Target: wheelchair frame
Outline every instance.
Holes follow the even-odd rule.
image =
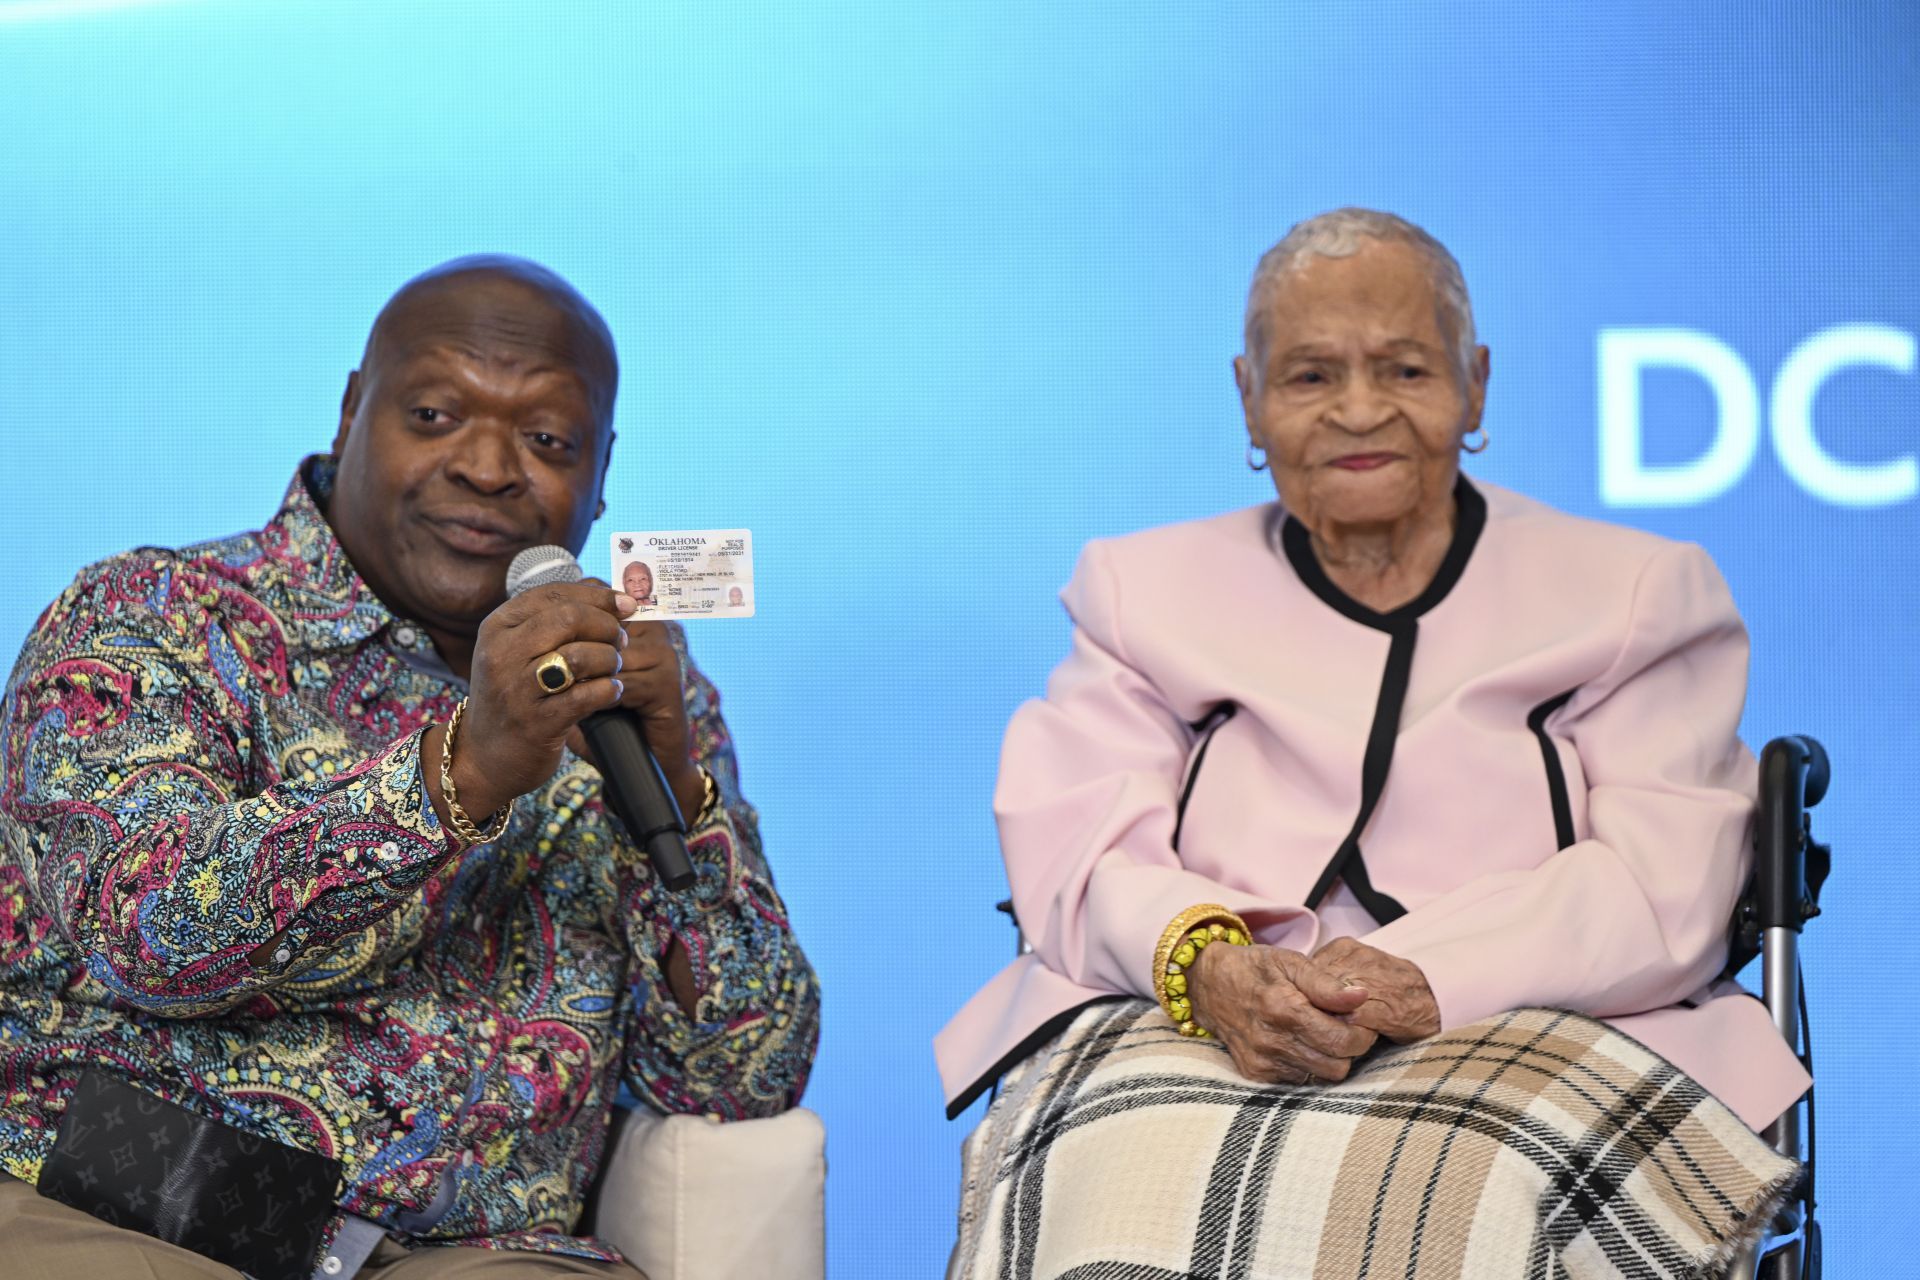
[[[1758,953],[1762,963],[1762,997],[1781,1036],[1812,1074],[1812,1056],[1799,943],[1806,922],[1820,913],[1817,897],[1831,867],[1831,848],[1814,840],[1808,811],[1824,798],[1832,775],[1828,755],[1817,739],[1801,735],[1777,738],[1767,744],[1760,759],[1759,802],[1753,836],[1755,855],[1754,874],[1735,914],[1731,971]],[[1819,1280],[1822,1264],[1821,1230],[1816,1217],[1814,1089],[1761,1133],[1778,1152],[1805,1161],[1801,1182],[1776,1218],[1768,1236],[1736,1258],[1726,1274],[1739,1280]]]

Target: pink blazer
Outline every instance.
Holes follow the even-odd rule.
[[[1017,914],[1033,949],[982,987],[935,1039],[951,1114],[1094,998],[1150,994],[1152,949],[1170,917],[1192,903],[1220,902],[1247,918],[1262,942],[1305,951],[1347,934],[1418,964],[1449,1028],[1522,1005],[1567,1008],[1602,1017],[1687,1071],[1757,1129],[1782,1112],[1810,1083],[1757,1000],[1714,978],[1724,965],[1730,912],[1747,871],[1757,765],[1737,736],[1747,680],[1748,636],[1722,578],[1701,548],[1561,513],[1508,491],[1461,481],[1456,539],[1432,588],[1407,607],[1380,615],[1345,596],[1321,573],[1301,526],[1273,504],[1088,545],[1062,598],[1076,626],[1071,655],[1052,674],[1045,697],[1019,708],[1006,735],[994,807]]]

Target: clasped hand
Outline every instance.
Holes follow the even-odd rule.
[[[1205,948],[1188,973],[1195,1019],[1225,1045],[1239,1073],[1252,1081],[1293,1084],[1346,1079],[1354,1061],[1369,1051],[1381,1036],[1400,1044],[1439,1032],[1438,1007],[1418,966],[1347,937],[1320,948],[1313,956],[1279,947],[1219,945]]]

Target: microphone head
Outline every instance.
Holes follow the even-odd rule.
[[[565,548],[557,545],[545,545],[524,549],[513,558],[506,576],[506,592],[512,598],[534,587],[579,581],[585,576],[574,556]]]

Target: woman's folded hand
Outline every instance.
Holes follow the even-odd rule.
[[[1415,964],[1348,937],[1339,938],[1320,948],[1312,958],[1318,966],[1342,979],[1367,989],[1369,999],[1351,1012],[1350,1020],[1355,1026],[1367,1028],[1398,1044],[1436,1035],[1442,1027],[1437,1003],[1422,971]]]
[[[1188,971],[1188,991],[1196,1021],[1225,1045],[1241,1075],[1258,1082],[1297,1084],[1311,1080],[1336,1081],[1346,1078],[1353,1060],[1366,1052],[1377,1039],[1373,1030],[1347,1022],[1343,1017],[1366,1004],[1371,993],[1364,986],[1345,984],[1334,972],[1299,952],[1275,947],[1214,945],[1202,951]]]

